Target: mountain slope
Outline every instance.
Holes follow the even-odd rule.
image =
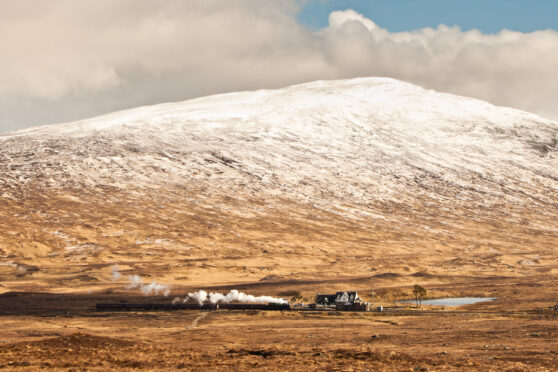
[[[239,280],[283,275],[293,277],[359,257],[363,273],[392,255],[400,257],[389,263],[390,270],[423,270],[427,267],[449,267],[448,260],[472,257],[472,253],[497,255],[494,266],[526,269],[517,262],[539,260],[556,246],[558,229],[558,124],[521,111],[493,106],[482,101],[430,91],[391,79],[369,78],[304,84],[277,90],[234,93],[128,110],[78,122],[29,129],[0,135],[0,253],[15,260],[12,268],[32,258],[44,258],[46,263],[63,262],[90,264],[132,261],[131,267],[146,270],[152,264],[176,266],[176,259],[222,259],[214,268],[195,267],[187,272],[192,282],[209,273]],[[524,253],[518,260],[508,255]],[[234,260],[243,262],[225,269]],[[410,259],[406,265],[393,262]]]

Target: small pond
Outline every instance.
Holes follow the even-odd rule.
[[[471,297],[463,297],[459,298],[450,298],[434,299],[430,299],[422,300],[421,305],[445,306],[457,306],[468,305],[477,303],[481,302],[494,301],[498,299],[495,298]],[[415,303],[414,300],[401,301],[401,302],[408,303]]]

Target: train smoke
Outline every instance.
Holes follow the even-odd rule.
[[[130,283],[126,288],[127,289],[135,289],[141,286],[141,283],[144,281],[137,275],[130,275],[129,274],[128,279]]]
[[[129,275],[128,278],[129,284],[124,288],[129,289],[138,289],[145,295],[149,295],[153,294],[156,295],[163,294],[166,298],[171,292],[169,286],[164,284],[157,283],[157,281],[154,281],[149,284],[143,284],[143,279],[138,275]],[[113,282],[119,280],[122,276],[117,265],[114,265],[111,269]]]
[[[119,280],[122,276],[123,275],[119,272],[119,268],[117,264],[113,265],[111,269],[112,275],[112,281],[114,282]]]
[[[192,299],[199,303],[201,305],[206,301],[208,297],[208,293],[206,291],[200,290],[200,291],[192,293],[190,293],[189,292],[188,297],[183,301],[186,302],[190,299]]]
[[[152,293],[156,295],[160,293],[162,293],[165,297],[169,295],[170,294],[170,290],[168,286],[163,284],[160,284],[155,281],[153,281],[153,282],[147,285],[142,285],[141,284],[140,289],[144,295],[149,295]]]
[[[212,292],[208,294],[207,292],[201,290],[197,292],[189,293],[184,302],[188,302],[188,300],[192,299],[201,305],[208,300],[211,304],[237,302],[241,303],[264,304],[285,304],[289,303],[285,299],[268,296],[255,296],[244,293],[237,290],[232,290],[226,294]]]

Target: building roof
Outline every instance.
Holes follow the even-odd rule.
[[[358,295],[357,291],[340,291],[335,294],[317,294],[316,299],[316,304],[325,305],[333,305],[338,302],[343,303],[353,303],[361,300]]]
[[[337,296],[336,294],[330,295],[332,294],[318,294],[316,297],[316,301],[315,299],[316,304],[327,305],[334,305],[336,300]]]

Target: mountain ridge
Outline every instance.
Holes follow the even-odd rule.
[[[413,85],[388,79],[356,79],[344,81],[310,83],[276,90],[224,94],[177,103],[152,106],[129,110],[74,123],[40,127],[2,136],[5,149],[12,141],[17,146],[59,151],[58,147],[82,145],[88,149],[72,148],[59,163],[61,173],[72,173],[71,163],[85,159],[90,169],[117,171],[123,169],[123,175],[139,183],[142,177],[132,171],[140,167],[162,167],[163,172],[183,178],[192,176],[185,163],[192,160],[199,169],[219,162],[217,173],[237,169],[229,181],[236,183],[234,178],[252,178],[267,185],[266,180],[282,170],[281,179],[295,187],[291,179],[308,183],[325,171],[334,179],[339,166],[357,168],[351,173],[341,175],[340,179],[354,178],[371,168],[383,170],[391,179],[384,185],[380,178],[386,174],[368,174],[369,181],[363,180],[364,186],[375,188],[377,194],[389,194],[399,175],[407,179],[419,174],[440,178],[445,182],[455,182],[458,189],[472,188],[490,173],[496,174],[491,183],[503,182],[499,178],[511,170],[518,172],[517,178],[534,177],[538,183],[553,183],[558,177],[558,172],[552,162],[556,158],[558,125],[524,112],[495,107],[483,102],[424,90]],[[59,154],[33,155],[34,162],[60,158]],[[310,158],[314,164],[301,172],[297,163]],[[9,152],[2,163],[17,167],[14,155]],[[144,157],[125,170],[126,159]],[[499,193],[498,188],[493,185],[482,192]],[[543,197],[549,190],[544,188],[536,197]],[[265,156],[280,159],[275,164]],[[471,179],[467,180],[459,173],[468,173]],[[352,192],[357,193],[364,188],[356,187]],[[60,143],[43,144],[54,139]],[[270,148],[274,149],[273,155],[265,152]],[[104,183],[97,178],[89,182]],[[72,177],[74,181],[87,175]]]
[[[337,85],[341,87],[370,84],[374,85],[385,84],[410,88],[427,93],[439,96],[454,97],[469,103],[474,103],[495,110],[504,110],[525,115],[542,122],[553,122],[552,120],[543,118],[533,113],[509,107],[493,105],[480,99],[461,96],[449,93],[443,93],[430,89],[426,89],[414,84],[390,78],[369,77],[337,80],[323,80],[291,85],[287,87],[278,89],[263,89],[224,93],[199,97],[182,101],[154,104],[125,109],[75,121],[42,125],[0,134],[0,139],[17,135],[27,134],[49,128],[62,127],[67,127],[69,132],[79,129],[84,129],[83,124],[105,121],[111,119],[125,118],[130,122],[130,117],[135,118],[143,116],[150,111],[154,114],[158,112],[187,109],[189,104],[194,105],[201,103],[223,103],[218,100],[222,99],[226,102],[233,98],[232,103],[245,103],[252,96],[257,98],[275,93],[285,93],[302,89],[321,89]]]
[[[428,90],[384,77],[314,82],[276,90],[230,93],[181,102],[137,108],[72,123],[33,128],[0,136],[0,214],[7,218],[0,225],[0,248],[6,256],[51,258],[49,262],[117,262],[121,250],[149,262],[154,257],[167,261],[172,254],[193,257],[254,257],[283,268],[289,255],[305,257],[292,275],[358,257],[379,260],[390,252],[415,256],[431,246],[428,260],[415,259],[416,270],[477,250],[486,254],[493,251],[504,255],[498,265],[511,265],[507,254],[524,249],[524,261],[532,261],[531,252],[550,252],[558,239],[558,210],[557,123],[517,110],[493,106],[481,101]],[[217,277],[223,272],[199,267],[199,275],[209,270]],[[260,257],[262,248],[274,257]],[[235,271],[234,278],[246,275]],[[266,268],[262,277],[272,274]]]

